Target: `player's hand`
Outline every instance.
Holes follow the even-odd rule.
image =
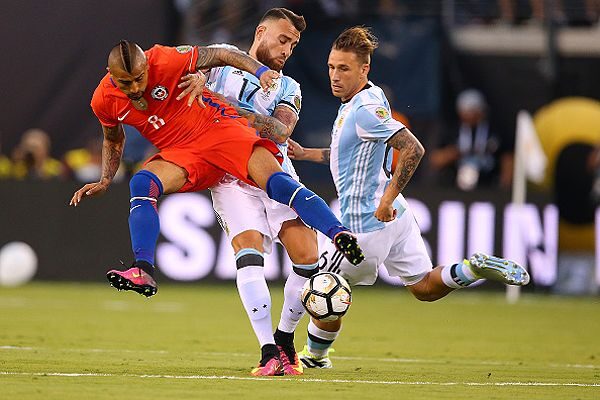
[[[265,92],[269,90],[273,85],[275,80],[280,78],[280,74],[277,72],[273,70],[268,70],[266,71],[260,75],[260,84],[262,88]]]
[[[110,183],[108,180],[101,180],[100,182],[90,183],[85,185],[81,188],[75,192],[70,201],[69,205],[77,207],[78,205],[84,197],[90,197],[102,194],[107,191],[108,187]]]
[[[196,98],[200,107],[205,108],[202,98],[202,94],[207,78],[202,72],[198,71],[197,73],[185,75],[181,79],[182,82],[178,85],[178,88],[184,88],[181,94],[178,95],[176,99],[179,100],[183,99],[187,95],[189,95],[187,103],[188,107],[192,105],[193,102]]]
[[[293,160],[303,160],[305,156],[305,149],[298,143],[293,140],[288,138],[287,142],[288,144],[287,153],[289,158]]]
[[[397,210],[395,210],[392,203],[388,204],[389,203],[381,201],[374,215],[379,221],[384,222],[388,222],[392,221],[396,218],[397,214]]]

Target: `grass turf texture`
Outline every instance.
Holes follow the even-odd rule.
[[[146,299],[132,292],[117,292],[106,285],[37,283],[14,289],[0,288],[0,399],[93,399],[136,398],[179,399],[187,398],[300,399],[320,398],[395,399],[600,399],[600,300],[596,298],[572,298],[524,295],[518,305],[507,305],[502,294],[463,291],[431,304],[417,302],[403,289],[355,288],[352,306],[332,357],[334,370],[308,370],[300,377],[252,378],[248,372],[259,360],[258,345],[233,285],[209,286],[162,285],[157,297]],[[273,286],[274,322],[278,320],[282,288]],[[297,331],[296,345],[299,349],[306,342],[306,317]]]

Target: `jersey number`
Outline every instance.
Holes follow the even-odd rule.
[[[249,103],[251,99],[256,93],[260,88],[260,86],[255,83],[249,81],[248,79],[244,78],[243,80],[243,84],[241,88],[238,96],[238,100],[240,101],[244,101],[242,98],[245,90],[249,82],[252,86],[253,85],[257,87],[251,91],[246,97],[245,102]]]
[[[160,127],[165,125],[165,121],[161,118],[155,115],[153,115],[148,118],[148,123],[152,124],[154,128],[158,130]]]

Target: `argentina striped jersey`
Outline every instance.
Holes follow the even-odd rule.
[[[339,197],[343,224],[358,234],[382,229],[386,224],[374,218],[374,213],[389,182],[384,169],[386,142],[393,134],[405,126],[391,117],[391,109],[382,89],[370,82],[367,86],[348,101],[340,106],[332,131],[330,168]],[[393,206],[398,210],[398,218],[407,207],[406,201],[400,193]],[[392,157],[388,158],[385,167],[388,171],[391,169]]]
[[[211,68],[207,78],[207,88],[226,97],[228,101],[246,110],[264,115],[272,115],[276,107],[285,106],[293,110],[297,115],[300,111],[302,100],[300,86],[295,80],[280,73],[281,78],[275,81],[275,85],[266,92],[261,89],[259,80],[254,75],[230,66]],[[282,169],[297,180],[299,179],[290,159],[287,155],[287,142],[283,144],[276,143],[284,158]],[[210,47],[224,47],[238,49],[233,45],[214,45]]]

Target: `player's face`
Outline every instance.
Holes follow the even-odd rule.
[[[147,62],[139,63],[133,68],[131,74],[119,68],[114,68],[110,70],[111,75],[114,82],[120,90],[133,100],[139,100],[143,95],[148,83],[148,79]]]
[[[277,71],[281,71],[285,63],[292,53],[300,38],[300,33],[288,19],[278,19],[276,20],[265,20],[257,29],[255,39],[258,43],[256,54],[258,60],[270,68]]]
[[[343,101],[350,99],[364,87],[368,80],[367,76],[370,66],[360,61],[358,56],[353,52],[332,49],[329,56],[328,63],[329,75],[331,88],[333,95],[339,98]]]

